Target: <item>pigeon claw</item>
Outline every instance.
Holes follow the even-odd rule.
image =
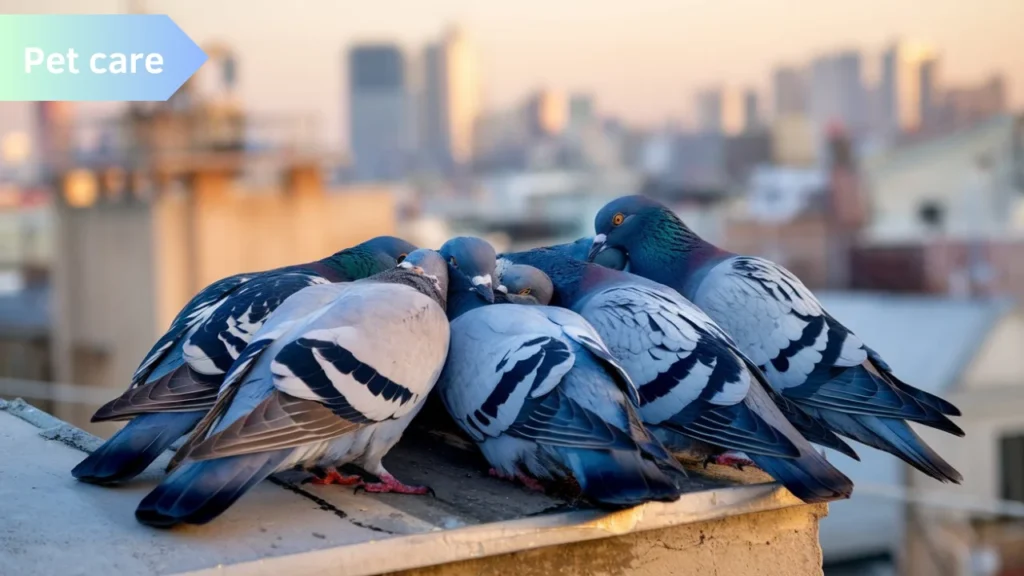
[[[344,475],[332,468],[327,470],[323,476],[316,476],[309,482],[315,485],[330,485],[334,484],[344,486],[354,486],[362,483],[362,478],[358,475]]]
[[[516,478],[526,487],[531,490],[539,492],[546,492],[542,484],[537,480],[522,473],[517,473]]]
[[[517,472],[513,475],[509,475],[499,471],[495,468],[491,468],[487,471],[490,476],[509,481],[517,481],[529,489],[540,492],[545,492],[545,489],[539,481],[521,472]]]
[[[392,493],[416,495],[430,495],[436,497],[434,490],[427,486],[419,486],[407,485],[399,481],[393,476],[389,474],[382,474],[380,477],[381,482],[369,483],[360,481],[356,487],[355,492],[357,493],[361,490],[371,493]]]
[[[709,461],[718,465],[723,466],[733,467],[741,471],[748,466],[754,467],[755,465],[751,460],[735,456],[728,453],[724,453],[719,455],[710,457],[705,462],[705,469]]]

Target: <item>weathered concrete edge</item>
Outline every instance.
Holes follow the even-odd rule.
[[[181,576],[317,576],[342,570],[348,576],[369,576],[511,553],[693,523],[805,505],[777,484],[757,484],[685,494],[675,503],[651,503],[618,512],[582,510],[387,539],[182,573]],[[824,515],[828,508],[823,504],[810,507],[809,513]]]
[[[0,411],[5,411],[18,418],[40,429],[40,436],[47,439],[58,441],[85,453],[91,453],[103,444],[103,440],[30,405],[22,399],[19,398],[11,401],[0,400]],[[165,468],[169,463],[174,451],[183,440],[179,440],[173,444],[169,450],[156,459],[151,466]]]
[[[778,484],[765,483],[687,493],[674,503],[650,503],[622,511],[608,512],[592,509],[558,513],[449,530],[437,530],[420,534],[393,537],[356,544],[180,573],[184,576],[279,576],[283,573],[292,576],[322,576],[344,566],[346,576],[369,576],[577,542],[611,537],[625,534],[805,505]],[[89,453],[101,444],[102,440],[18,399],[10,402],[0,399],[0,411],[5,411],[39,428],[41,437],[59,441]],[[817,505],[822,516],[826,505]],[[169,452],[160,458],[169,459]]]

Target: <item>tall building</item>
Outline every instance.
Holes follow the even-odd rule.
[[[935,51],[927,45],[914,42],[900,41],[894,43],[884,52],[882,60],[882,73],[879,89],[881,122],[887,136],[893,137],[903,133],[916,131],[920,128],[923,116],[922,76],[929,74],[929,70],[934,70],[934,65],[928,65],[936,59]]]
[[[570,96],[568,107],[568,128],[577,133],[585,128],[596,124],[597,120],[593,98],[590,94],[574,94]]]
[[[840,125],[854,137],[860,136],[867,127],[868,113],[867,93],[863,81],[860,53],[855,51],[845,51],[818,57],[812,62],[811,67],[809,110],[812,124],[816,133],[823,139],[825,131],[829,126]]]
[[[921,114],[921,127],[926,127],[934,125],[940,121],[941,106],[942,106],[939,82],[939,62],[936,57],[922,62],[919,78],[919,95]]]
[[[806,71],[793,67],[780,67],[773,73],[774,108],[775,116],[779,118],[790,116],[806,115],[808,111],[808,84]]]
[[[745,112],[743,94],[736,89],[718,87],[699,91],[696,96],[697,125],[699,132],[709,134],[717,134],[734,135],[743,131],[745,123]]]
[[[534,136],[549,136],[559,134],[565,129],[568,119],[568,104],[563,94],[549,89],[541,89],[528,99],[526,106],[528,121]]]
[[[398,179],[404,175],[411,142],[410,104],[405,57],[398,46],[389,44],[366,44],[352,47],[348,55],[350,146],[353,162],[353,176],[359,181],[381,181]]]
[[[422,145],[425,154],[434,167],[445,172],[468,164],[472,159],[474,148],[474,132],[481,112],[482,100],[480,69],[476,49],[467,33],[459,27],[451,27],[439,42],[430,45],[425,49],[424,58],[425,73],[423,138]]]
[[[749,89],[744,92],[743,100],[744,104],[744,126],[743,130],[748,133],[758,131],[762,126],[759,107],[758,96],[755,90]]]

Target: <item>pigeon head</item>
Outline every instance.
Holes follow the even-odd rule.
[[[517,302],[541,305],[548,305],[553,297],[554,288],[550,278],[542,271],[532,266],[513,264],[503,268],[499,278],[500,285],[497,289],[506,293],[512,301]]]
[[[440,248],[440,253],[449,266],[449,274],[457,275],[464,281],[459,284],[466,285],[489,303],[494,303],[493,280],[495,275],[496,257],[495,251],[489,243],[479,238],[466,236],[450,239]]]
[[[687,253],[702,244],[702,240],[694,233],[669,209],[657,201],[644,196],[633,195],[619,198],[605,205],[595,217],[595,236],[588,257],[589,261],[621,270],[627,266],[643,275],[637,268],[656,268],[678,253]],[[622,254],[601,254],[612,249],[616,250]]]
[[[443,257],[437,251],[426,249],[416,249],[409,253],[398,266],[424,276],[432,281],[442,297],[447,294],[449,280],[448,275],[448,267]]]
[[[391,236],[379,236],[358,245],[378,257],[384,257],[392,259],[397,263],[401,263],[411,253],[417,249],[417,247],[403,239]]]

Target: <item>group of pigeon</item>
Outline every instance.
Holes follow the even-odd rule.
[[[963,436],[949,417],[961,414],[951,403],[900,381],[880,356],[828,313],[797,277],[769,260],[729,253],[701,239],[668,208],[645,196],[627,196],[608,203],[595,217],[595,235],[573,243],[498,255],[488,242],[475,237],[455,237],[434,252],[393,237],[378,237],[315,262],[225,278],[205,288],[184,307],[135,372],[128,390],[95,413],[94,421],[128,420],[128,424],[71,471],[81,481],[106,485],[131,480],[177,442],[167,477],[138,504],[136,519],[157,528],[210,522],[260,481],[277,472],[301,467],[318,483],[355,486],[369,492],[431,494],[430,487],[407,485],[390,474],[381,463],[434,390],[461,431],[476,444],[496,476],[540,490],[569,485],[588,501],[611,508],[678,499],[687,475],[679,461],[760,467],[806,503],[848,498],[854,486],[812,444],[859,458],[843,437],[889,452],[939,481],[960,483],[962,477],[911,429],[909,421]],[[367,474],[343,475],[344,464],[355,465]]]

